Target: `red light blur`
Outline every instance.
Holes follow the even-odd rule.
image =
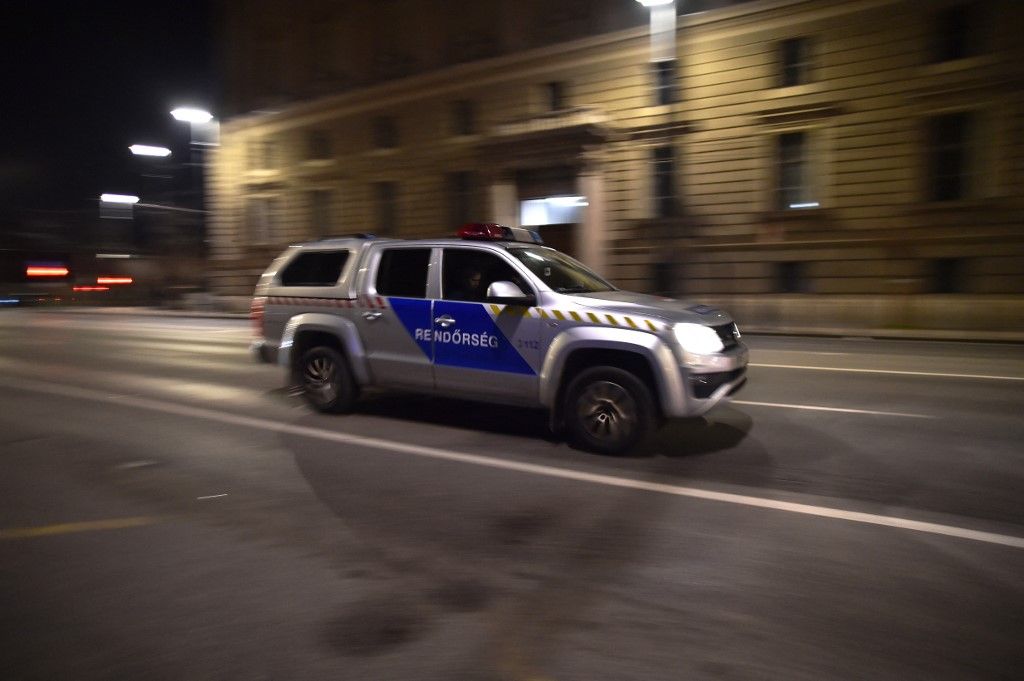
[[[128,277],[101,276],[97,278],[97,284],[104,285],[133,284],[133,277]]]
[[[26,269],[26,276],[33,277],[61,277],[66,276],[70,273],[67,267],[59,266],[28,266]]]
[[[459,238],[467,239],[488,240],[501,240],[505,238],[505,228],[499,224],[491,223],[468,223],[460,228],[457,233]]]
[[[109,287],[105,286],[91,286],[85,285],[83,286],[74,286],[72,290],[75,292],[108,291],[110,291]]]

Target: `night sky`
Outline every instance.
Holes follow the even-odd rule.
[[[194,104],[216,112],[216,29],[213,4],[210,0],[138,0],[134,2],[7,0],[0,4],[5,71],[0,117],[5,135],[0,145],[0,218],[7,222],[34,210],[96,210],[96,198],[103,191],[137,192],[140,160],[132,157],[126,147],[135,142],[169,146],[183,159],[188,143],[188,125],[174,121],[167,112],[179,104]],[[0,239],[6,225],[0,222]]]

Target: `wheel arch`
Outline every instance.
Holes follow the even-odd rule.
[[[550,410],[552,425],[556,427],[561,421],[560,409],[566,386],[583,369],[595,366],[610,366],[623,369],[635,375],[648,386],[660,415],[676,414],[685,396],[681,373],[671,349],[656,335],[634,330],[583,327],[565,331],[555,338],[551,345],[540,376],[540,402]]]
[[[361,386],[369,383],[369,375],[364,348],[354,323],[350,320],[323,313],[307,313],[292,317],[286,325],[283,333],[278,356],[278,363],[287,370],[290,379],[294,379],[296,367],[303,354],[310,348],[320,345],[326,345],[339,351],[348,363],[356,382]]]

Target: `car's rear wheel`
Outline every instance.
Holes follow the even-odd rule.
[[[644,383],[628,371],[612,367],[595,367],[582,372],[572,380],[566,391],[563,407],[563,417],[570,442],[581,448],[604,454],[620,454],[626,452],[648,437],[655,427],[655,405],[650,391]]]
[[[313,408],[322,412],[339,413],[351,410],[358,396],[358,387],[354,380],[346,360],[342,354],[333,348],[326,346],[317,346],[306,351],[300,360],[299,377],[304,396]]]

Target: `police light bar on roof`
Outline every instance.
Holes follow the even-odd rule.
[[[538,232],[521,228],[513,228],[494,223],[467,223],[459,229],[457,234],[459,238],[470,240],[508,241],[543,244],[543,241]]]

